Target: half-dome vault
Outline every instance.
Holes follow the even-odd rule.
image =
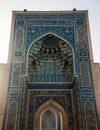
[[[74,73],[73,68],[73,53],[72,49],[69,45],[68,43],[67,43],[63,40],[56,36],[52,34],[47,34],[38,40],[33,44],[32,45],[29,50],[28,57],[28,81],[31,82],[72,82]]]

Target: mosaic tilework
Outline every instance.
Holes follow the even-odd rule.
[[[22,28],[18,28],[17,30],[15,40],[16,38],[15,43],[15,50],[17,50],[22,49],[23,39],[23,29]]]
[[[85,121],[87,129],[90,130],[96,130],[97,128],[96,129],[96,124],[94,123],[96,123],[95,119],[94,115],[95,117],[94,110],[93,103],[89,101],[86,101],[84,104],[85,117]],[[92,120],[91,121],[91,119],[92,119]]]
[[[25,21],[16,21],[16,25],[22,25],[20,26],[25,25]]]
[[[54,90],[59,89],[72,89],[73,85],[72,83],[65,83],[67,84],[57,83],[58,84],[52,83],[54,84],[51,83],[47,84],[49,83],[45,83],[37,84],[39,83],[31,84],[33,83],[29,84],[29,82],[27,85],[28,89],[56,89]]]
[[[81,83],[82,87],[90,87],[91,86],[90,81],[90,75],[88,63],[86,61],[82,60],[80,63],[80,71],[81,79]]]
[[[16,30],[16,32],[14,44],[14,50],[13,54],[14,52],[13,57],[14,61],[18,61],[19,63],[19,59],[21,61],[23,61],[23,51],[24,37],[24,29],[20,27],[19,26]]]
[[[14,88],[10,90],[10,96],[9,94],[10,100],[14,100],[13,99],[17,101],[17,103],[20,99],[21,94],[20,93],[21,90],[19,89],[15,89],[15,86]]]
[[[55,25],[52,24],[52,26],[50,26],[50,23],[47,27],[46,24],[47,21],[44,22],[45,26],[42,25],[42,27],[40,22],[40,25],[36,26],[38,23],[37,22],[39,21],[35,21],[31,24],[33,25],[27,25],[28,23],[27,24],[28,20],[26,23],[27,26],[26,27],[27,32],[26,33],[26,44],[27,42],[26,47],[27,50],[29,46],[34,40],[35,40],[40,37],[47,34],[48,33],[52,33],[59,36],[60,37],[64,38],[65,39],[70,42],[73,47],[74,47],[75,42],[74,35],[74,26],[70,25],[72,26],[67,25],[69,26],[66,26],[66,22],[68,21],[66,21],[64,25],[60,26],[56,25],[56,28]],[[25,73],[26,68],[21,68],[23,69],[23,73]],[[25,64],[24,62],[23,67],[25,67],[26,62]],[[36,25],[34,26],[33,26],[35,22]],[[51,22],[53,21],[49,21],[49,23]]]
[[[33,75],[33,73],[29,75],[29,82],[72,82],[73,78],[70,74],[62,73],[63,74],[57,73],[53,74],[49,73],[43,74],[45,73],[41,74],[42,73],[38,74],[40,73],[34,73]]]
[[[82,51],[78,51],[78,56],[81,57],[86,57],[87,59],[88,55],[88,53],[85,49],[85,51],[80,50]]]
[[[46,102],[50,99],[54,100],[56,102],[62,106],[68,114],[68,115],[69,121],[68,119],[69,125],[69,130],[73,130],[73,124],[72,126],[73,120],[72,109],[72,105],[71,100],[72,100],[71,96],[71,92],[69,91],[64,91],[66,90],[62,91],[64,90],[58,91],[51,91],[53,90],[49,91],[48,90],[46,91],[37,90],[35,91],[31,90],[30,92],[29,99],[29,105],[28,114],[29,112],[28,116],[29,114],[28,121],[28,130],[32,130],[34,125],[32,124],[34,119],[33,116],[35,112],[42,104]]]
[[[7,119],[8,119],[6,123],[8,123],[6,125],[6,129],[9,130],[16,130],[16,123],[17,115],[17,111],[18,107],[17,102],[13,101],[12,101],[9,106],[8,110]]]
[[[29,51],[28,60],[28,66],[29,76],[28,81],[31,82],[72,82],[73,78],[72,74],[73,72],[73,53],[71,47],[69,45],[59,38],[52,34],[48,34],[37,41],[33,44]]]
[[[88,98],[93,97],[93,92],[92,88],[82,88],[82,95],[84,98]]]
[[[23,14],[16,14],[15,18],[17,19],[15,20],[22,20],[20,19],[24,20],[22,19],[27,20],[32,20],[30,21],[35,20],[43,20],[44,22],[44,19],[49,20],[56,20],[54,21],[59,20],[77,20],[78,21],[77,23],[78,25],[80,20],[82,20],[80,21],[85,20],[85,14],[83,13],[78,13],[74,14],[74,13],[69,14],[71,13],[67,13],[61,14],[63,13],[53,14],[54,13],[48,14],[46,13],[42,14],[38,13],[38,14],[33,13],[35,14],[25,14],[21,13]]]
[[[45,24],[46,26],[50,26],[54,25],[52,26],[59,25],[72,25],[70,26],[76,25],[76,21],[33,21],[35,20],[31,21],[33,20],[29,20],[25,23],[28,25],[44,25]],[[19,20],[19,22],[20,22],[20,21]]]
[[[82,26],[81,28],[77,28],[78,30],[78,48],[81,50],[85,50],[87,48],[86,41],[86,32],[84,28]]]
[[[60,26],[56,26],[58,27],[52,26],[46,26],[48,27],[40,26],[35,26],[35,27],[31,25],[32,26],[27,26],[27,48],[29,44],[33,42],[35,36],[35,38],[37,38],[42,35],[49,32],[53,32],[55,35],[57,33],[59,35],[63,36],[63,37],[68,39],[71,43],[74,43],[74,27],[73,26],[69,27],[63,26],[64,27]]]
[[[12,81],[12,87],[17,86],[18,88],[20,81],[20,69],[21,71],[20,64],[19,63],[15,63],[13,68]]]

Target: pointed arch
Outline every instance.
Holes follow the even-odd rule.
[[[40,128],[40,116],[43,111],[48,107],[51,106],[55,108],[61,112],[62,116],[63,126],[63,130],[68,130],[68,118],[67,114],[61,105],[60,105],[56,102],[50,99],[50,100],[46,102],[38,108],[38,109],[35,114],[34,123],[34,130],[39,130]]]
[[[71,48],[73,57],[73,69],[75,74],[75,67],[74,54],[74,49],[70,43],[63,38],[51,32],[49,32],[45,34],[35,40],[34,39],[34,43],[33,41],[32,43],[29,47],[27,52],[27,56],[26,69],[26,76],[28,72],[28,61],[29,63],[28,58],[30,50],[34,44],[37,44],[35,43],[44,37],[50,34],[61,40],[65,43],[67,44],[65,45],[67,45]]]
[[[56,128],[57,124],[57,116],[55,112],[51,109],[47,108],[49,109],[43,111],[43,113],[41,113],[40,120],[40,130],[44,130],[48,128],[48,127],[51,128],[56,129],[57,127]]]

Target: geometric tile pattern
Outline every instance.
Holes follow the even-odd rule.
[[[86,128],[88,128],[88,130],[96,130],[97,129],[94,123],[96,121],[94,120],[95,118],[94,110],[93,103],[89,101],[86,101],[84,104],[84,108],[86,119],[85,117]],[[90,120],[91,119],[93,120]]]
[[[16,102],[14,101],[12,101],[9,105],[7,115],[7,123],[6,121],[7,125],[6,123],[6,129],[11,130],[16,130],[16,123],[17,119],[16,121],[17,117],[17,113],[18,107]]]
[[[88,63],[84,60],[83,59],[80,63],[80,67],[81,81],[81,86],[84,87],[90,87],[91,86],[90,79],[90,75]]]
[[[21,67],[19,63],[15,63],[13,67],[14,67],[14,70],[12,76],[12,85],[13,87],[16,86],[18,87],[20,82],[19,83],[20,79],[20,68],[21,70],[20,66]]]
[[[29,98],[29,107],[28,112],[29,110],[28,123],[28,129],[33,130],[33,126],[35,126],[31,123],[34,122],[34,114],[39,107],[44,103],[48,101],[50,99],[54,100],[56,102],[62,106],[68,114],[68,119],[69,123],[68,121],[69,126],[69,130],[73,130],[73,124],[72,126],[73,122],[73,116],[72,112],[73,114],[72,110],[71,91],[59,90],[61,91],[54,91],[50,90],[50,91],[48,90],[46,91],[42,89],[42,91],[40,90],[35,90],[37,91],[31,90],[30,89]]]

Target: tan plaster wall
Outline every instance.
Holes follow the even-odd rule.
[[[99,118],[100,121],[100,67],[99,63],[94,63],[93,66],[93,75],[94,87],[96,100],[97,110]]]
[[[9,65],[7,64],[0,64],[0,130],[2,130],[2,125],[4,114],[6,101],[8,88],[8,84],[9,70]]]

